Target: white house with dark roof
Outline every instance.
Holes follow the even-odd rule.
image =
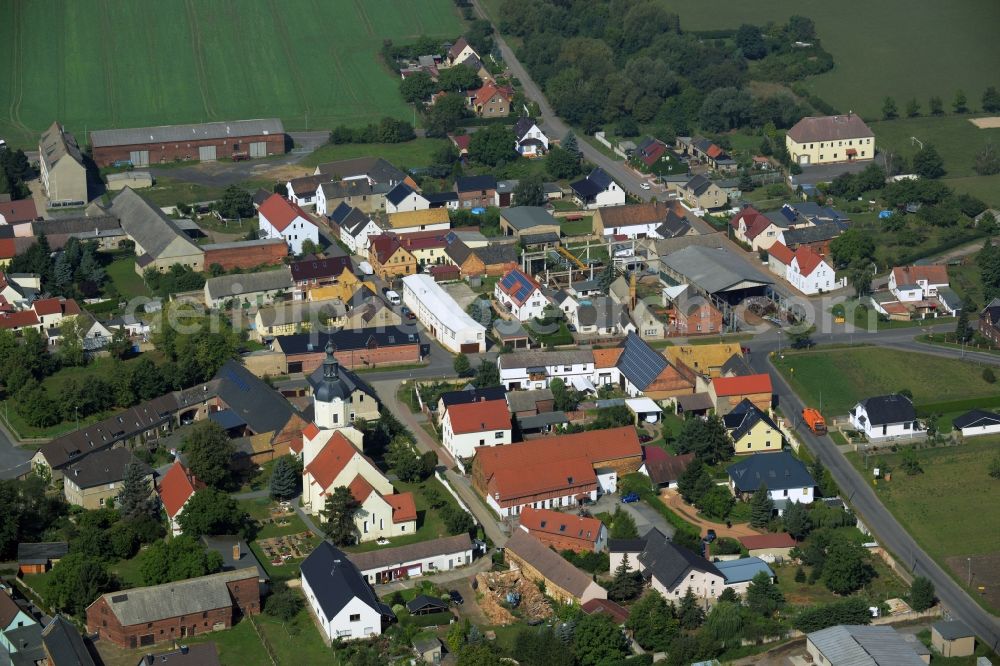
[[[508,309],[521,323],[541,316],[549,301],[536,280],[519,269],[515,268],[511,270],[496,283],[494,291],[494,297],[496,301]]]
[[[607,206],[623,205],[626,199],[625,192],[603,169],[597,167],[585,177],[574,182],[570,186],[577,204],[588,209],[594,209]]]
[[[318,621],[325,638],[329,640],[352,640],[381,635],[383,628],[395,618],[391,609],[379,601],[374,591],[347,555],[324,540],[301,564],[301,584],[306,600]]]
[[[539,127],[534,119],[527,117],[520,117],[514,126],[515,142],[515,148],[521,156],[530,158],[540,156],[549,150],[549,139]]]
[[[974,409],[954,419],[953,420],[953,427],[959,430],[964,437],[1000,433],[1000,414],[980,409]]]
[[[853,427],[864,434],[871,441],[905,438],[922,437],[926,434],[921,431],[912,401],[901,393],[867,398],[857,403],[850,413],[850,422]]]
[[[764,484],[778,514],[781,515],[789,502],[808,504],[814,501],[816,483],[803,462],[794,457],[790,452],[780,451],[772,453],[758,453],[745,457],[727,468],[730,479],[730,488],[738,498],[747,499]]]
[[[695,596],[702,599],[717,599],[725,588],[725,576],[715,565],[699,555],[671,541],[656,528],[652,528],[643,537],[635,539],[611,539],[608,543],[610,558],[610,573],[614,572],[627,558],[629,570],[639,571],[650,586],[669,600],[680,600],[690,589]]]
[[[430,208],[430,201],[421,194],[405,183],[399,183],[391,190],[386,195],[386,212],[390,214],[395,213],[422,210],[426,210]]]

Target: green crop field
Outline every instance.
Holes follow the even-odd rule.
[[[806,404],[819,408],[822,402],[822,412],[828,416],[844,415],[862,398],[909,389],[916,405],[996,395],[996,385],[987,383],[982,377],[982,366],[970,362],[877,347],[860,347],[786,353],[784,359],[776,360],[775,364]]]
[[[369,0],[349,2],[319,2],[312,0],[161,0],[151,3],[128,0],[105,0],[93,3],[68,0],[0,0],[0,92],[0,135],[13,145],[36,146],[39,133],[56,119],[78,134],[81,144],[86,130],[280,116],[287,129],[328,128],[340,123],[363,124],[386,114],[410,120],[413,112],[398,94],[398,77],[384,65],[379,52],[385,38],[401,43],[425,35],[454,39],[463,29],[452,0]]]
[[[885,96],[894,96],[901,110],[909,98],[916,97],[926,111],[928,96],[939,95],[948,106],[958,88],[964,89],[973,108],[978,108],[982,91],[989,85],[1000,85],[994,74],[1000,67],[1000,46],[993,35],[1000,22],[1000,4],[993,0],[964,0],[947,4],[901,0],[826,2],[822,0],[769,0],[765,2],[748,2],[744,0],[675,0],[669,6],[680,15],[682,28],[689,30],[707,30],[738,27],[743,23],[783,22],[792,14],[813,18],[825,49],[834,56],[835,68],[829,72],[806,80],[805,85],[844,113],[851,109],[868,118],[879,118]]]

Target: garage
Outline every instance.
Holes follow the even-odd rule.
[[[478,353],[480,350],[480,345],[477,343],[465,343],[460,345],[460,352],[464,354],[474,353]]]
[[[214,161],[217,159],[216,152],[216,148],[213,144],[213,146],[203,146],[199,147],[199,157],[200,161]]]
[[[130,160],[133,166],[138,167],[144,167],[149,165],[149,151],[147,150],[130,151]]]
[[[265,157],[267,153],[267,146],[266,142],[251,142],[249,146],[249,152],[251,158]]]

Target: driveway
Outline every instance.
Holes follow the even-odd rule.
[[[12,479],[26,474],[30,468],[30,461],[36,451],[32,448],[19,447],[14,444],[14,439],[1,424],[0,427],[0,479]]]
[[[746,524],[739,524],[729,527],[724,523],[719,523],[707,520],[698,516],[697,511],[683,500],[679,492],[675,489],[662,489],[660,496],[661,500],[669,507],[688,521],[698,526],[703,535],[710,529],[714,530],[719,537],[729,537],[737,539],[741,537],[758,535],[763,533],[753,529]]]
[[[655,527],[667,537],[672,537],[675,531],[674,527],[660,514],[654,509],[643,502],[621,503],[619,494],[607,494],[602,496],[592,505],[587,509],[593,514],[606,512],[613,513],[618,505],[634,519],[638,533],[642,535],[651,528]]]

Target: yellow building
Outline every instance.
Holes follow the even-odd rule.
[[[746,455],[782,451],[783,437],[778,427],[766,412],[759,410],[749,399],[745,399],[736,407],[722,418],[734,444],[734,450],[737,455]]]
[[[133,457],[128,448],[112,448],[89,454],[67,468],[64,472],[64,495],[68,503],[92,510],[103,508],[110,505],[120,494],[128,465],[138,465],[151,496],[153,492],[152,468]]]
[[[713,378],[723,376],[722,367],[734,356],[743,357],[740,343],[716,343],[718,344],[670,346],[664,349],[664,353],[672,364],[682,363],[695,372]]]
[[[367,287],[374,293],[378,293],[378,288],[374,282],[361,280],[350,271],[346,269],[337,279],[335,284],[312,289],[308,293],[308,299],[315,301],[320,301],[338,299],[345,303],[349,302],[357,290],[363,286]]]
[[[372,237],[369,249],[369,261],[375,274],[384,280],[389,281],[396,277],[401,277],[417,273],[417,262],[413,254],[403,247],[397,236],[382,235]]]
[[[305,332],[324,327],[342,327],[346,321],[346,307],[343,301],[338,299],[324,300],[297,301],[259,308],[255,318],[255,326],[250,335],[259,341],[267,337]]]
[[[786,147],[793,162],[801,165],[822,164],[872,159],[875,154],[875,139],[872,131],[859,116],[852,114],[845,115],[803,118],[786,133]]]
[[[389,231],[399,234],[413,233],[421,231],[442,231],[450,229],[450,220],[447,208],[443,207],[393,213],[388,214]]]

